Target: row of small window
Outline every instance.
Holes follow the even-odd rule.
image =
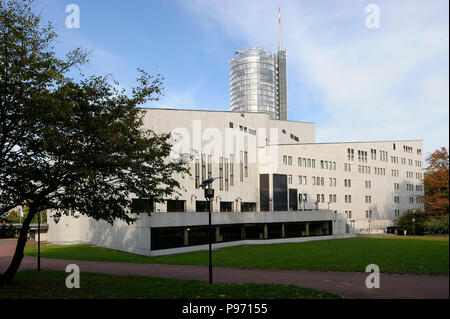
[[[301,167],[306,167],[315,168],[315,159],[310,159],[298,157],[298,166]],[[292,156],[289,156],[283,155],[283,165],[287,165],[292,166]]]
[[[325,186],[325,178],[323,177],[319,177],[313,176],[312,179],[312,185],[317,186]],[[298,178],[298,184],[303,185],[307,185],[307,176],[303,176],[299,175]],[[336,178],[329,178],[329,181],[328,186],[336,186]],[[291,184],[292,184],[292,175],[288,175],[288,183]]]
[[[358,172],[360,173],[367,174],[371,174],[371,170],[370,166],[360,165],[358,165]]]
[[[380,149],[379,153],[380,151],[380,161],[387,162],[388,162],[388,152],[386,151],[381,151]],[[376,153],[376,150],[375,151]]]
[[[414,188],[417,191],[423,191],[423,185],[419,185],[407,184],[407,191],[414,191]],[[400,188],[400,184],[398,183],[394,183],[394,190],[399,190]]]
[[[344,187],[351,187],[351,179],[345,179],[344,182]],[[370,189],[371,187],[371,181],[365,181],[365,187],[366,189]]]
[[[415,164],[414,161],[411,159],[401,158],[401,163],[402,165],[406,165],[407,160],[408,161],[408,165],[413,166],[414,163],[416,167],[422,167],[422,161],[418,160],[415,160]],[[399,163],[398,159],[400,159],[396,156],[391,156],[391,163],[392,163],[398,164]]]
[[[363,162],[367,162],[367,151],[364,151],[358,150],[358,161]]]
[[[423,203],[423,197],[421,196],[412,196],[410,197],[409,198],[409,202],[410,204],[417,203],[415,204]],[[395,196],[394,199],[394,203],[399,204],[400,202],[400,198],[399,196]]]
[[[409,153],[413,153],[413,147],[407,146],[404,145],[403,147],[403,151]],[[422,150],[418,148],[416,152],[417,152],[417,155],[422,155]],[[395,145],[394,148],[395,150]]]
[[[325,203],[325,194],[317,194],[316,197],[316,203]],[[335,194],[330,194],[329,196],[328,203],[336,203],[337,201],[337,195]]]
[[[372,216],[372,211],[370,210],[366,210],[365,213],[366,218],[371,218]]]
[[[422,173],[417,173],[416,171],[416,173],[408,171],[406,173],[406,177],[409,178],[413,178],[415,177],[417,179],[422,179],[422,175],[423,177]]]
[[[291,133],[290,136],[291,139],[297,142],[299,142],[299,138],[298,137]],[[282,133],[285,134],[287,133],[285,129],[282,129]]]
[[[375,175],[385,175],[386,173],[386,172],[385,168],[379,168],[375,167],[374,170]]]
[[[367,151],[359,150],[358,151],[358,161],[363,162],[367,162],[368,160]],[[388,160],[388,152],[380,150],[379,151],[379,155],[380,161],[387,162]],[[347,151],[347,159],[353,161],[354,159],[354,153],[355,155],[354,149],[348,148]],[[371,149],[371,160],[376,160],[377,158],[377,150],[375,149]]]
[[[332,161],[321,160],[320,163],[321,161],[321,169],[337,170],[336,169],[336,162]]]
[[[252,135],[256,135],[256,130],[242,126],[241,124],[239,127],[239,128],[241,132],[243,132],[248,133]],[[234,123],[233,122],[229,122],[229,128],[233,128],[234,127]]]
[[[290,134],[290,138],[297,142],[299,142],[299,138],[296,136],[292,134]]]
[[[413,152],[413,148],[409,146],[405,146],[404,144],[403,148],[404,152],[412,153]]]

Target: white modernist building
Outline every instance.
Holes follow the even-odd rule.
[[[158,133],[173,132],[173,159],[188,154],[194,156],[189,161],[191,176],[179,177],[181,190],[163,203],[152,203],[148,200],[136,199],[136,204],[147,202],[150,215],[140,214],[137,222],[131,226],[118,222],[111,225],[84,217],[75,219],[70,216],[62,217],[58,223],[50,222],[48,236],[49,242],[82,242],[147,255],[159,255],[207,248],[208,208],[200,182],[211,177],[221,177],[212,183],[216,193],[212,204],[215,248],[244,243],[267,243],[338,238],[353,236],[357,233],[385,233],[399,214],[408,209],[423,209],[423,195],[422,140],[333,143],[315,143],[315,128],[313,123],[273,120],[268,113],[156,109],[145,109],[144,129],[151,129]]]

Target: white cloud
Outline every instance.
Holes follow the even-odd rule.
[[[199,0],[183,2],[196,16],[206,28],[209,24],[219,24],[229,37],[251,45],[274,49],[276,45],[276,29],[277,7],[282,7],[283,45],[287,48],[288,60],[288,83],[305,83],[303,88],[288,87],[289,97],[300,91],[305,95],[315,95],[314,101],[319,101],[320,115],[317,119],[317,141],[385,140],[396,139],[424,139],[424,149],[429,152],[443,145],[448,146],[448,126],[449,84],[448,61],[449,51],[448,36],[448,4],[447,0],[421,1],[374,1],[380,8],[380,29],[368,29],[365,25],[367,3],[360,1],[282,1],[278,4],[272,1],[214,1]],[[290,119],[303,120],[302,110],[308,110],[309,106],[289,104]]]

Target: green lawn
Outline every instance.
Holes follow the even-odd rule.
[[[121,298],[138,299],[225,299],[229,298],[250,299],[318,299],[341,298],[338,296],[330,293],[289,285],[247,283],[243,284],[210,284],[200,281],[142,277],[138,276],[127,276],[80,273],[80,289],[68,289],[65,284],[68,273],[57,271],[43,271],[39,272],[30,270],[16,273],[15,282],[4,286],[0,286],[0,299],[57,299],[75,299],[79,298],[88,299],[117,299]]]
[[[330,271],[347,271],[364,272],[367,264],[378,264],[381,272],[394,273],[406,273],[436,275],[448,275],[449,269],[449,237],[398,237],[369,238],[365,237],[346,239],[283,244],[239,246],[215,250],[213,254],[213,264],[217,266],[270,269],[284,269]],[[41,247],[41,257],[51,258],[142,263],[180,264],[197,265],[208,265],[208,252],[204,251],[157,257],[147,257],[83,245],[61,246],[50,245]],[[37,246],[27,246],[25,253],[29,255],[36,255]]]

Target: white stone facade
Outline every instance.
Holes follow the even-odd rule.
[[[179,153],[192,155],[193,159],[189,161],[191,176],[180,177],[181,190],[168,199],[182,204],[176,213],[171,213],[167,203],[156,203],[151,217],[142,219],[132,226],[120,223],[113,226],[83,217],[76,219],[64,216],[58,224],[50,222],[48,236],[50,242],[85,242],[100,246],[147,255],[152,255],[204,249],[205,245],[151,251],[151,228],[197,225],[204,225],[207,214],[196,212],[200,201],[204,201],[204,191],[197,185],[209,177],[223,177],[213,182],[215,196],[213,202],[213,223],[221,224],[246,223],[261,223],[317,220],[332,221],[332,235],[315,239],[340,238],[359,233],[384,233],[389,226],[393,226],[396,216],[409,209],[423,209],[423,167],[422,144],[421,140],[341,143],[315,143],[315,123],[271,120],[268,114],[164,109],[145,109],[144,129],[151,129],[158,133],[172,132],[174,145],[174,159]],[[311,239],[284,239],[265,240],[266,243]],[[261,189],[263,174],[267,176],[265,188]],[[214,244],[218,247],[237,244],[235,243]],[[248,240],[237,243],[254,243]],[[282,186],[274,185],[283,180]]]

